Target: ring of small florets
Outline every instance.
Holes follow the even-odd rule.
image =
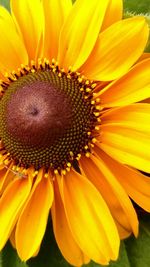
[[[0,143],[1,163],[8,168],[13,161],[13,169],[18,168],[25,170],[32,165],[36,171],[43,167],[47,171],[57,172],[65,174],[80,158],[83,154],[89,156],[93,147],[99,132],[100,116],[100,107],[99,100],[95,101],[95,89],[97,85],[95,82],[86,79],[77,72],[72,72],[70,68],[66,73],[63,69],[59,68],[57,63],[53,60],[51,64],[45,59],[39,60],[37,65],[32,60],[29,66],[22,65],[18,71],[7,74],[5,81],[1,81],[1,87],[0,114],[1,118],[0,127]]]

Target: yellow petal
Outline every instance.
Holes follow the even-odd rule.
[[[108,161],[106,165],[104,161],[103,162],[103,157],[105,160],[105,154],[101,150],[100,157],[96,153],[96,157],[91,155],[91,159],[86,159],[86,157],[84,157],[81,161],[81,165],[84,171],[88,178],[95,186],[98,189],[102,196],[105,200],[112,214],[114,219],[129,233],[133,232],[137,237],[138,229],[138,222],[136,213],[130,200],[127,194],[122,187],[109,167],[109,163]],[[100,152],[95,148],[94,150],[98,153]]]
[[[77,0],[74,5],[62,29],[60,37],[59,49],[58,58],[59,65],[65,68],[71,66],[73,71],[81,66],[85,61],[91,52],[94,46],[98,36],[109,0],[101,1],[97,0],[89,1],[87,5],[87,0]]]
[[[146,59],[133,67],[127,74],[120,79],[110,84],[101,91],[97,96],[97,97],[101,96],[101,103],[103,107],[111,107],[127,105],[140,101],[149,97],[150,97],[150,59]]]
[[[143,132],[147,134],[150,134],[150,104],[144,103],[138,103],[136,104],[135,104],[127,106],[120,108],[112,109],[109,111],[103,114],[101,118],[103,126],[103,127],[113,126],[119,126],[137,130],[138,131]]]
[[[1,192],[3,185],[7,176],[6,174],[8,174],[8,172],[6,168],[2,168],[1,170],[0,168],[0,192]]]
[[[36,257],[38,254],[40,250],[40,245],[37,250],[35,252],[32,257]]]
[[[123,11],[123,1],[121,0],[110,0],[106,12],[103,22],[101,30],[102,31],[109,27],[110,26],[114,23],[122,19]]]
[[[3,248],[11,233],[16,223],[22,208],[29,194],[31,187],[31,181],[29,178],[23,179],[18,178],[20,179],[15,180],[11,183],[10,184],[5,191],[0,200],[0,250]]]
[[[122,165],[118,170],[118,163],[115,161],[114,163],[113,161],[114,173],[117,169],[117,177],[120,182],[128,194],[134,201],[135,202],[145,210],[148,212],[150,212],[150,178],[135,170],[131,169],[126,166],[124,166]]]
[[[13,248],[16,249],[16,245],[15,236],[16,227],[14,227],[13,231],[11,233],[9,240]]]
[[[45,20],[44,33],[44,39],[43,43],[44,43],[43,51],[43,55],[51,61],[54,57],[56,60],[58,53],[58,48],[60,32],[65,20],[67,17],[72,7],[72,1],[70,0],[50,0],[52,1],[46,0],[42,0],[43,5],[44,9]]]
[[[38,56],[37,53],[39,49],[39,45],[42,32],[44,23],[44,19],[42,7],[41,2],[40,0],[31,0],[33,1],[27,0],[11,0],[11,8],[12,14],[17,26],[21,33],[30,59],[34,59]]]
[[[10,28],[12,26],[13,22],[12,16],[11,16],[9,11],[5,8],[2,6],[0,6],[0,19],[5,20],[6,23],[7,21],[7,24],[10,24]]]
[[[129,196],[139,205],[144,209],[150,212],[150,178],[137,171],[133,169],[119,163],[111,158],[107,155],[100,151],[99,154],[103,159],[107,165],[108,165],[110,170],[123,187]]]
[[[127,169],[125,173],[126,175],[126,179],[123,179],[124,175],[122,176],[120,176],[120,182],[124,187],[129,196],[140,206],[145,210],[148,212],[150,212],[150,178],[141,174],[142,173],[137,172],[134,170]]]
[[[73,235],[77,243],[82,250],[88,257],[96,262],[103,264],[108,264],[110,259],[116,259],[118,255],[119,243],[119,238],[118,233],[116,227],[109,210],[105,202],[94,186],[85,178],[81,175],[72,170],[72,171],[65,176],[61,180],[61,189],[63,196],[65,212]]]
[[[6,79],[2,73],[1,71],[0,73],[0,79],[4,81]],[[2,88],[3,89],[1,85],[0,84],[0,89],[2,92]]]
[[[108,28],[100,34],[96,44],[93,51],[87,61],[84,67],[82,67],[84,75],[93,80],[108,81],[116,79],[124,75],[134,63],[135,63],[142,53],[146,45],[148,38],[149,33],[149,29],[147,24],[144,18],[140,17],[133,17],[135,18],[126,19],[118,22],[114,24]]]
[[[0,11],[0,31],[1,35],[0,42],[0,65],[1,73],[3,74],[6,72],[10,72],[19,68],[21,64],[27,64],[28,62],[28,56],[23,42],[21,38],[17,32],[16,29],[15,25],[11,17],[8,13],[8,12],[1,8]]]
[[[55,198],[52,207],[52,217],[54,233],[56,240],[61,252],[66,260],[72,265],[75,266],[80,266],[84,264],[88,263],[88,261],[87,256],[86,258],[76,242],[75,241],[72,234],[66,217],[65,212],[58,188],[58,187],[55,181],[55,193],[54,191]]]
[[[43,173],[42,171],[39,171],[39,176],[42,176],[41,177],[37,183],[35,183],[29,198],[24,207],[21,214],[17,224],[16,231],[16,247],[19,255],[22,260],[25,261],[27,260],[34,255],[39,248],[40,245],[46,228],[49,212],[53,199],[53,190],[52,185],[49,178],[46,178],[42,177]]]
[[[122,163],[136,168],[149,173],[150,171],[150,140],[149,135],[136,131],[136,130],[118,126],[108,126],[108,127],[104,125],[101,130],[101,135],[99,139],[100,141],[100,146],[102,150],[103,150],[109,155],[113,158]]]
[[[127,231],[125,228],[116,221],[115,221],[119,234],[121,240],[124,239],[125,239],[131,235],[132,233]]]
[[[146,52],[148,53],[145,52],[145,54],[144,52],[138,60],[137,63],[142,61],[148,58],[150,58],[150,53]]]
[[[17,177],[10,169],[6,169],[6,166],[4,169],[0,171],[0,175],[2,175],[1,179],[0,180],[0,193],[2,194],[10,182],[14,180],[15,176]]]

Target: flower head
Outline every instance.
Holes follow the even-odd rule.
[[[1,33],[0,56],[0,76],[1,80],[0,95],[0,187],[1,192],[0,205],[0,248],[1,250],[9,238],[24,262],[37,254],[46,228],[48,217],[52,218],[54,234],[58,245],[63,255],[69,263],[77,267],[92,260],[101,264],[108,264],[110,260],[117,260],[120,239],[127,237],[133,232],[136,237],[138,233],[138,220],[131,199],[144,209],[150,212],[150,179],[139,171],[150,173],[150,125],[150,107],[147,100],[150,96],[150,57],[142,55],[148,39],[149,31],[145,19],[141,17],[122,20],[122,0],[91,1],[77,0],[74,4],[69,0],[11,0],[11,15],[2,7],[0,7],[0,29]]]

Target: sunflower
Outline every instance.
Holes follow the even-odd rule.
[[[0,92],[0,196],[0,249],[2,249],[9,238],[23,262],[35,256],[39,251],[49,216],[52,220],[54,235],[61,253],[71,265],[80,266],[87,263],[91,260],[104,265],[117,258],[120,240],[127,237],[132,233],[138,236],[138,218],[131,199],[145,210],[150,212],[150,180],[144,173],[150,173],[150,106],[147,100],[150,96],[150,56],[143,54],[148,38],[149,33],[148,26],[144,18],[138,17],[122,20],[122,0],[116,0],[93,1],[77,0],[73,5],[71,0],[11,0],[11,13],[0,6],[0,30],[1,34],[0,51],[0,77],[1,81]]]

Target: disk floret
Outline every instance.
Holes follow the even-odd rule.
[[[4,165],[7,161],[7,166],[13,161],[16,166],[20,166],[26,169],[32,165],[36,171],[43,166],[47,172],[49,170],[55,173],[60,172],[66,173],[71,168],[75,161],[79,159],[84,154],[88,157],[96,140],[96,137],[99,131],[100,117],[100,111],[99,104],[94,99],[96,83],[86,79],[77,72],[67,71],[59,68],[57,63],[53,60],[51,64],[46,60],[39,60],[37,65],[32,61],[30,66],[23,66],[16,72],[13,71],[10,75],[6,74],[6,79],[1,84],[0,117],[1,115],[0,127],[1,149],[1,157]]]

